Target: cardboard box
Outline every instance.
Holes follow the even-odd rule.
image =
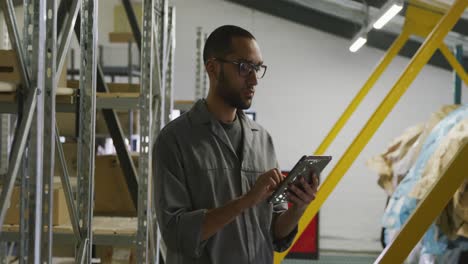
[[[63,189],[60,186],[60,184],[55,183],[53,197],[54,195],[53,210],[53,225],[55,226],[70,223],[69,216],[64,193]],[[7,211],[5,219],[3,224],[17,225],[19,224],[20,214],[20,186],[15,186],[13,190],[10,202],[10,206]]]
[[[110,93],[139,93],[140,91],[140,84],[117,83],[106,83],[107,87],[108,88]],[[79,89],[79,81],[77,80],[68,80],[67,82],[67,86],[68,88]]]
[[[128,21],[126,12],[123,5],[116,5],[114,8],[114,28],[113,32],[131,32],[131,28]],[[140,30],[142,27],[141,25],[142,21],[142,4],[140,3],[133,3],[132,5]]]
[[[16,54],[14,50],[0,50],[0,81],[15,83],[20,84],[21,80],[20,70],[17,61]],[[66,87],[66,81],[67,77],[66,72],[66,66],[61,74],[58,83],[58,87]]]
[[[125,136],[128,136],[130,132],[129,133],[130,125],[130,119],[129,121],[130,113],[127,111],[116,111],[122,128]],[[109,135],[109,132],[103,115],[102,112],[98,112],[96,116],[96,134],[101,135]],[[139,112],[137,111],[133,111],[131,115],[133,119],[132,124],[132,134],[139,134]]]
[[[68,171],[70,177],[76,177],[77,175],[77,143],[73,142],[67,142],[62,144],[63,149],[66,162]],[[62,175],[62,170],[60,162],[57,151],[56,150],[55,169],[55,175]]]
[[[71,137],[77,137],[76,124],[76,115],[73,113],[56,113],[56,118],[59,129],[60,136]],[[96,115],[96,134],[101,135],[108,136],[109,134],[106,123],[104,117],[99,110]],[[130,126],[129,119],[129,112],[125,112],[117,111],[118,117],[125,136],[129,136],[129,130]],[[133,118],[133,134],[138,134],[139,128],[139,115],[138,111],[132,112]]]
[[[18,64],[17,66],[17,61],[15,52],[12,50],[0,50],[0,81],[16,83],[20,83],[21,79]]]
[[[132,33],[130,32],[110,32],[109,35],[109,42],[112,43],[125,43],[134,42],[134,38]]]
[[[132,264],[136,263],[136,248],[127,248],[107,246],[96,246],[96,257],[100,259],[100,263],[107,264]]]
[[[59,132],[60,136],[71,137],[77,137],[76,124],[75,126],[76,119],[76,115],[73,113],[67,113],[57,112],[56,115],[56,122],[59,129]]]
[[[101,156],[96,156],[95,165],[95,207],[94,212],[96,216],[112,216],[135,217],[137,216],[137,212],[132,200],[119,162],[117,156],[113,155],[105,155]],[[136,167],[138,166],[138,155],[132,155],[132,157]]]
[[[56,243],[58,242],[53,242],[52,256],[56,257],[65,258],[74,258],[76,249],[75,250],[75,246],[66,244],[67,245]],[[55,260],[54,258],[54,263],[56,263]],[[70,262],[73,263],[75,262]]]

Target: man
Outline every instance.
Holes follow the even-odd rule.
[[[199,100],[191,110],[166,126],[157,138],[154,149],[154,164],[155,204],[158,221],[167,249],[167,264],[205,263],[210,264],[269,263],[273,263],[273,251],[283,251],[288,248],[297,232],[297,223],[308,205],[315,197],[318,183],[316,177],[313,183],[302,182],[302,189],[291,185],[288,198],[293,204],[289,210],[286,203],[272,205],[265,201],[284,179],[279,170],[271,137],[266,130],[245,116],[242,109],[248,109],[251,105],[258,79],[262,78],[266,70],[259,47],[255,39],[247,30],[234,26],[222,26],[214,31],[207,39],[204,49],[204,60],[210,83],[209,93],[206,100]]]

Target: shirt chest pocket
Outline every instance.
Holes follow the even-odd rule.
[[[237,159],[233,154],[229,152],[229,149],[218,141],[213,139],[208,140],[204,140],[197,142],[197,145],[196,145],[186,153],[185,159],[188,169],[196,172],[201,171],[214,170],[231,168],[236,165]]]
[[[247,184],[248,189],[252,188],[255,183],[260,176],[271,169],[273,169],[273,166],[272,168],[268,168],[264,163],[265,162],[259,162],[256,164],[248,164],[251,166],[243,166],[242,169],[242,175]]]

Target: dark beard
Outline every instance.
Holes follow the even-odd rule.
[[[236,91],[229,83],[225,76],[223,67],[221,67],[218,84],[217,91],[218,96],[226,103],[230,106],[237,109],[243,109],[241,110],[249,109],[251,105],[251,101],[243,101],[241,97],[241,91]]]

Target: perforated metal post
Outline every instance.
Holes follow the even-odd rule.
[[[154,22],[154,14],[155,2],[152,0],[143,0],[143,27],[141,57],[141,80],[140,103],[140,147],[139,166],[138,197],[138,223],[137,246],[137,263],[148,263],[149,259],[149,254],[148,249],[149,245],[148,232],[149,221],[150,221],[148,212],[150,212],[148,197],[151,178],[151,152],[152,142],[151,138],[152,108],[152,78],[154,61],[153,50],[153,37],[152,26]]]
[[[132,50],[133,44],[132,46],[132,41],[131,39],[128,43],[128,81],[129,87],[132,87],[133,79],[133,57]],[[132,138],[133,133],[134,135],[133,126],[133,121],[134,123],[133,114],[133,109],[129,109],[128,112],[128,119],[129,123],[128,128],[129,133],[128,134],[128,140],[131,151],[135,151],[135,149],[133,149]]]
[[[173,79],[174,71],[174,57],[176,41],[175,38],[175,32],[176,12],[175,7],[169,7],[168,33],[167,31],[169,44],[168,47],[168,56],[166,72],[165,90],[165,94],[164,99],[165,99],[164,108],[165,106],[164,115],[164,126],[171,121],[171,117],[173,108],[173,89],[174,83]]]
[[[27,63],[30,65],[31,73],[31,87],[37,87],[38,96],[37,100],[36,111],[31,128],[28,156],[28,171],[30,179],[29,194],[30,199],[29,204],[29,229],[28,242],[29,250],[28,262],[38,263],[42,261],[41,249],[42,243],[42,232],[43,224],[42,220],[43,198],[43,138],[44,116],[44,98],[45,54],[46,6],[46,0],[32,0],[25,10],[25,18],[28,23],[25,23],[25,43]],[[26,93],[32,92],[28,90]]]
[[[202,29],[201,27],[197,27],[196,38],[196,59],[195,80],[195,100],[200,99],[204,97],[203,92],[203,57],[202,53],[203,43],[203,36]]]
[[[26,166],[21,166],[21,173],[19,173],[22,160],[22,156],[26,157],[26,144],[28,135],[33,121],[33,117],[36,110],[38,89],[43,88],[38,79],[39,73],[34,75],[35,82],[31,84],[30,77],[30,69],[31,61],[41,63],[41,57],[36,58],[35,60],[29,59],[27,65],[25,51],[28,46],[32,51],[32,41],[36,35],[41,36],[39,25],[41,23],[38,19],[36,24],[25,27],[23,40],[27,43],[22,45],[19,35],[15,13],[14,6],[11,0],[1,1],[9,36],[16,52],[18,65],[20,70],[24,91],[26,95],[24,100],[19,100],[23,103],[24,109],[20,108],[17,120],[17,127],[14,140],[12,144],[11,157],[7,175],[0,196],[0,233],[3,226],[3,221],[6,213],[6,209],[10,206],[10,200],[14,185],[18,174],[28,175]],[[20,219],[21,240],[20,245],[20,255],[28,257],[28,226],[24,223],[28,223],[28,212],[29,204],[25,204],[29,199],[27,185],[22,184],[21,193],[21,200],[20,204],[21,208]],[[35,12],[35,6],[32,6],[25,15],[25,20],[29,22],[33,19]],[[42,42],[36,41],[36,48],[40,47]],[[20,264],[26,262],[20,256]],[[23,177],[25,184],[28,180],[28,177]],[[25,5],[29,7],[29,1],[25,1]],[[32,52],[27,56],[34,56]],[[30,260],[34,260],[33,256]],[[35,38],[40,40],[40,37]]]
[[[28,166],[22,166],[22,173],[20,197],[20,256],[19,263],[29,263],[29,252],[30,250],[28,237],[30,233],[30,214],[29,210],[30,206],[30,186],[31,176],[28,169]],[[33,13],[29,10],[33,8],[31,0],[24,0],[23,3],[24,16],[23,37],[22,46],[20,50],[24,55],[23,59],[24,67],[24,71],[31,77],[31,57],[32,55],[29,48],[32,42],[32,30],[34,29],[32,21]],[[28,165],[28,154],[24,153],[23,165]],[[19,116],[21,119],[21,112]],[[28,138],[28,145],[29,143],[29,136]],[[29,80],[32,84],[32,80]]]
[[[42,240],[43,252],[43,262],[52,263],[53,233],[53,204],[54,190],[55,140],[55,108],[56,82],[57,40],[57,4],[56,0],[47,0],[46,7],[46,21],[45,66],[44,76],[45,82],[44,105],[44,128],[43,139],[44,143],[43,162],[43,212],[42,210],[44,228]]]
[[[161,13],[158,30],[157,36],[159,49],[159,60],[160,80],[160,85],[159,89],[160,91],[159,98],[160,96],[159,105],[159,112],[160,116],[158,116],[160,129],[164,126],[165,114],[165,102],[164,98],[166,86],[166,80],[165,76],[167,71],[168,51],[168,38],[169,8],[169,0],[161,0]]]
[[[22,174],[21,182],[20,201],[20,256],[19,263],[28,263],[29,257],[29,242],[28,238],[30,233],[30,220],[29,222],[30,215],[29,211],[30,205],[30,195],[29,191],[30,187],[30,174],[27,168],[28,158],[27,153],[24,153],[23,165],[21,170]],[[29,7],[33,5],[30,0],[23,0],[24,14],[23,39],[22,44],[23,44],[19,50],[24,54],[23,60],[24,66],[24,70],[27,75],[31,76],[30,66],[31,67],[30,59],[31,55],[28,48],[32,41],[31,33],[28,29],[33,29],[31,12],[29,12]],[[21,111],[18,116],[21,118]],[[28,145],[29,143],[29,136],[28,138]]]
[[[98,1],[94,0],[83,0],[81,7],[81,28],[80,39],[81,53],[80,76],[80,110],[78,152],[78,195],[77,200],[79,217],[81,225],[82,238],[81,245],[87,241],[83,254],[78,256],[78,263],[91,263],[93,239],[92,234],[92,228],[94,189],[94,172],[95,150],[95,128],[96,100],[96,83],[97,61],[96,53],[97,49],[97,17]]]
[[[202,65],[201,68],[202,76],[203,74],[202,81],[202,95],[204,99],[207,96],[209,88],[208,75],[206,71],[203,63]],[[203,48],[205,44],[208,37],[208,34],[205,33],[203,38],[203,42],[201,46],[201,53],[203,52]],[[203,59],[202,58],[202,63],[203,61]]]
[[[155,0],[153,32],[154,30],[153,45],[153,51],[155,60],[152,79],[153,103],[152,107],[153,117],[151,137],[152,142],[150,146],[153,146],[154,142],[158,135],[164,123],[164,102],[163,98],[164,92],[165,73],[163,65],[164,64],[165,50],[164,46],[166,45],[165,39],[166,39],[167,30],[165,30],[165,19],[168,15],[167,13],[168,3],[164,0]],[[151,205],[149,214],[151,215],[149,227],[151,234],[150,233],[153,263],[159,263],[160,238],[155,211],[152,204]],[[153,193],[150,193],[149,197],[153,197]],[[152,188],[148,189],[152,191]]]
[[[156,59],[153,69],[153,83],[152,87],[153,93],[153,104],[152,108],[153,110],[152,135],[152,140],[154,141],[163,125],[163,121],[164,103],[163,99],[164,89],[164,69],[163,65],[164,57],[164,51],[165,39],[164,35],[167,34],[164,30],[164,16],[167,15],[165,11],[167,4],[165,0],[156,0],[154,12],[155,14],[155,21],[153,25],[154,34],[153,43],[153,52]]]

